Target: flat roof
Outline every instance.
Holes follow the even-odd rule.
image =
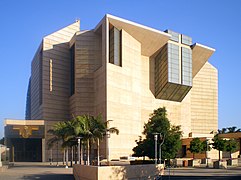
[[[44,122],[44,120],[26,120],[10,119],[5,119],[4,126],[11,125],[42,125],[46,124]]]

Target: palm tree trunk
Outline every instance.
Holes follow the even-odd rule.
[[[99,138],[97,138],[97,164],[99,167],[100,163],[100,158],[99,145]]]
[[[74,156],[73,150],[73,146],[71,146],[71,168],[73,165],[73,154]]]
[[[87,165],[90,165],[90,158],[89,147],[89,143],[90,143],[88,138],[87,143],[87,155],[88,153],[87,158]]]
[[[82,164],[83,160],[83,144],[81,144],[81,160],[80,164]]]
[[[63,159],[63,165],[64,165],[66,161],[65,160],[65,150],[64,148]]]
[[[66,155],[66,168],[68,168],[68,148],[67,146]]]
[[[108,166],[109,164],[110,159],[110,155],[109,142],[109,137],[107,136],[109,136],[109,132],[107,131],[108,134],[107,133],[106,140],[106,155]]]
[[[74,150],[74,154],[75,164],[77,164],[76,151],[77,147],[75,145]],[[79,162],[79,164],[80,164],[80,163]]]

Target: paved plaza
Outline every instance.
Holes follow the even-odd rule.
[[[14,166],[8,169],[3,172],[0,172],[0,180],[11,180],[20,179],[31,180],[35,179],[58,180],[74,180],[72,173],[72,168],[67,169],[62,166],[52,166],[48,163],[28,163],[15,163]],[[166,180],[176,180],[174,179],[181,180],[231,180],[235,179],[240,180],[241,178],[241,167],[229,167],[228,169],[196,168],[173,168],[165,170],[165,175],[159,179]]]
[[[74,180],[74,178],[72,174],[72,168],[67,169],[63,166],[52,166],[51,167],[49,163],[33,163],[21,162],[23,163],[18,162],[20,163],[15,163],[14,166],[6,170],[3,171],[5,172],[0,172],[0,180],[10,180],[21,179],[30,180],[34,179],[59,180]]]

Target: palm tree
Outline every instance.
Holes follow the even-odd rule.
[[[110,152],[108,151],[110,151],[109,147],[109,143],[110,133],[116,133],[118,135],[119,134],[119,130],[115,127],[109,127],[109,121],[113,121],[111,120],[107,120],[105,124],[106,128],[106,133],[107,139],[106,137],[107,148],[106,146],[107,150],[107,155],[106,153],[107,157],[107,162],[109,163]]]
[[[67,125],[65,122],[57,122],[53,127],[53,129],[48,130],[48,134],[49,133],[54,136],[53,137],[49,139],[47,143],[48,145],[48,149],[51,149],[55,143],[62,142],[62,145],[60,145],[64,148],[65,147],[63,143],[65,142],[66,134],[67,130],[68,132]]]
[[[92,135],[91,134],[89,121],[90,117],[86,115],[81,115],[83,116],[78,116],[73,118],[69,123],[70,124],[70,128],[67,134],[67,137],[68,141],[76,141],[77,136],[78,137],[82,137],[83,141],[85,141],[87,145],[87,152],[89,148],[88,149],[89,139],[90,139]],[[83,154],[83,143],[82,142],[81,153],[82,154]],[[88,154],[87,164],[89,164],[89,151]],[[83,155],[82,156],[81,154],[81,158],[83,161]]]
[[[100,140],[102,140],[106,134],[107,135],[109,133],[116,133],[117,135],[119,134],[119,130],[115,127],[112,127],[108,128],[107,126],[107,122],[104,122],[101,115],[100,114],[96,117],[92,116],[90,118],[90,130],[92,135],[91,140],[97,144],[97,165],[99,165],[100,161],[100,157],[99,148]]]
[[[51,148],[55,142],[62,142],[62,148],[67,149],[67,151],[70,146],[72,148],[77,145],[77,140],[76,142],[77,137],[82,137],[83,141],[86,143],[87,149],[87,165],[91,164],[90,163],[90,147],[92,142],[96,142],[97,144],[97,157],[98,155],[97,162],[99,166],[99,141],[103,139],[105,135],[109,134],[110,133],[114,133],[119,134],[119,130],[115,127],[110,127],[109,129],[107,122],[103,122],[101,114],[96,117],[87,115],[81,115],[83,116],[78,116],[73,118],[72,120],[64,122],[59,122],[54,125],[53,128],[48,131],[48,133],[52,134],[53,136],[48,142],[49,148]],[[83,144],[82,142],[81,153],[81,160],[83,160]],[[73,153],[72,155],[72,160],[73,158]],[[73,163],[71,160],[71,164]]]
[[[71,168],[73,164],[73,156],[74,158],[73,152],[73,148],[77,146],[77,142],[75,137],[76,137],[74,129],[75,129],[75,124],[73,120],[69,121],[64,122],[66,123],[66,128],[65,141],[63,142],[63,146],[67,148],[70,147],[71,149]]]
[[[231,126],[233,127],[228,127],[227,129],[227,133],[231,133],[240,132],[241,130],[241,129],[237,129],[237,127],[235,126]]]
[[[223,134],[227,133],[227,128],[223,128],[218,130],[218,134]]]
[[[106,128],[104,123],[103,123],[101,115],[96,116],[98,117],[91,116],[90,121],[90,130],[92,134],[92,139],[90,139],[94,142],[96,142],[97,146],[97,163],[99,166],[99,141],[102,140],[106,131]]]

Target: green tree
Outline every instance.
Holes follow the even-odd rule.
[[[64,122],[57,122],[53,127],[52,129],[48,130],[48,133],[52,135],[52,138],[49,139],[47,143],[48,144],[48,148],[52,148],[53,146],[56,142],[60,142],[62,143],[62,147],[64,147],[63,144],[67,135],[68,130],[67,128],[67,124]]]
[[[153,159],[155,155],[153,133],[161,133],[165,138],[164,142],[162,146],[162,159],[169,159],[174,158],[181,147],[181,141],[180,139],[182,135],[182,133],[180,129],[180,126],[172,126],[169,121],[167,117],[167,115],[165,107],[156,109],[153,113],[152,113],[148,122],[144,124],[144,129],[143,134],[145,135],[145,139],[140,138],[140,139],[136,141],[137,145],[137,146],[133,148],[134,153],[133,156],[141,157],[148,156],[148,157]]]
[[[203,150],[202,142],[199,138],[195,138],[190,142],[190,146],[189,150],[192,154],[193,152],[193,160],[195,158],[195,154],[197,153],[201,153]]]
[[[90,155],[89,157],[90,147],[89,149],[90,140],[93,136],[91,131],[90,128],[90,122],[91,116],[87,115],[83,115],[75,117],[70,121],[72,121],[72,125],[73,125],[70,131],[69,130],[68,139],[71,140],[76,140],[78,136],[82,138],[81,145],[81,154],[83,154],[83,145],[85,144],[87,147],[87,165],[89,165],[90,161]],[[83,160],[83,155],[81,155],[81,159]]]
[[[66,122],[56,122],[58,123],[54,124],[53,128],[49,130],[48,129],[48,133],[52,135],[52,137],[48,140],[47,145],[48,143],[48,149],[51,149],[56,142],[57,146],[59,142],[61,143],[61,147],[65,150],[66,144],[65,146],[65,142],[67,137],[68,128]]]
[[[213,148],[219,151],[219,162],[221,158],[221,151],[225,151],[226,149],[226,140],[224,139],[219,138],[217,133],[212,140],[213,141],[212,146]]]
[[[193,159],[195,158],[195,154],[207,151],[211,150],[210,149],[210,147],[207,141],[208,140],[202,141],[199,139],[201,138],[193,138],[191,142],[190,141],[190,146],[189,150],[192,154],[193,152]]]
[[[237,151],[238,146],[237,141],[234,139],[229,139],[231,140],[226,140],[226,151],[230,153],[230,158],[232,158],[232,151],[233,153],[236,149]]]
[[[143,161],[145,158],[145,156],[149,156],[147,155],[151,152],[149,151],[153,151],[153,152],[150,153],[154,153],[154,151],[153,146],[152,142],[146,139],[143,140],[141,136],[139,136],[139,140],[134,141],[137,143],[137,146],[133,148],[134,153],[133,156],[138,157],[143,157]]]

